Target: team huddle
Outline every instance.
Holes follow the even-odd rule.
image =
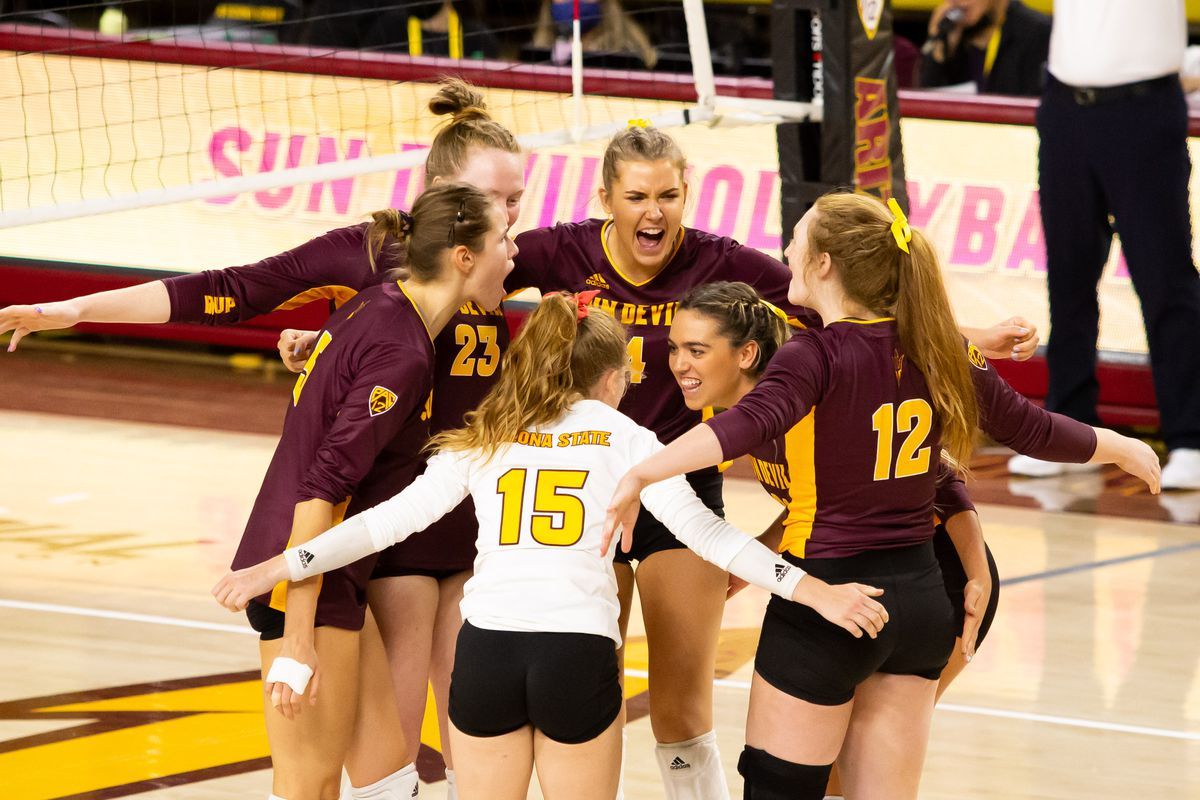
[[[416,760],[429,685],[437,703],[449,797],[489,800],[525,798],[534,768],[549,800],[623,798],[623,645],[636,583],[649,645],[650,717],[667,799],[727,800],[729,793],[713,730],[712,676],[726,596],[749,583],[771,592],[755,663],[740,771],[746,799],[916,798],[934,704],[986,635],[997,605],[999,580],[961,476],[978,430],[1021,453],[1050,461],[1115,463],[1158,489],[1159,462],[1147,444],[1045,412],[1013,392],[986,359],[1030,356],[1037,335],[1018,319],[982,330],[957,328],[933,248],[896,205],[858,194],[827,194],[797,223],[783,263],[737,242],[683,226],[686,158],[668,133],[635,124],[614,136],[604,154],[599,201],[610,217],[511,234],[525,185],[521,149],[472,87],[453,79],[442,84],[429,109],[448,116],[428,151],[426,188],[409,212],[390,209],[255,264],[193,274],[68,301],[0,309],[0,331],[15,330],[10,350],[28,333],[89,321],[230,324],[322,297],[338,306],[321,332],[284,331],[279,350],[296,377],[282,433],[229,573],[212,591],[222,605],[245,613],[260,639],[275,800],[333,800],[346,770],[352,799],[403,800],[419,795]],[[752,536],[724,522],[720,463],[745,455],[781,511],[775,525]],[[532,287],[543,297],[511,342],[501,307],[505,296]]]

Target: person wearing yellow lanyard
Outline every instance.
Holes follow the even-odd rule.
[[[1040,94],[1044,81],[1044,67],[1048,57],[1051,19],[1016,0],[945,0],[931,15],[928,39],[922,49],[920,84],[928,88],[972,85],[980,93],[1034,96]]]

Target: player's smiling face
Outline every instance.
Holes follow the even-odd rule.
[[[524,160],[522,155],[493,148],[472,147],[469,151],[465,166],[457,175],[451,176],[448,180],[470,184],[479,189],[495,202],[505,215],[507,225],[514,225],[521,211],[521,202],[525,188],[524,175]]]
[[[509,235],[509,227],[504,213],[499,206],[491,206],[492,226],[485,236],[483,248],[478,252],[473,253],[474,265],[464,287],[466,298],[489,310],[499,307],[505,296],[504,281],[513,268],[513,260],[519,250]]]
[[[674,316],[668,340],[670,368],[683,394],[686,405],[694,411],[710,407],[731,408],[752,385],[753,381],[744,370],[749,369],[757,360],[757,344],[752,342],[738,347],[727,337],[720,333],[721,321],[706,314],[691,309],[678,311]]]
[[[682,173],[668,158],[653,161],[627,160],[619,163],[615,180],[609,190],[600,189],[600,198],[605,210],[613,216],[613,223],[608,234],[608,245],[619,265],[649,276],[663,267],[671,255],[680,231],[687,189]]]

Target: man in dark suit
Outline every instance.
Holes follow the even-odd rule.
[[[1048,57],[1051,28],[1051,18],[1027,7],[1018,0],[944,0],[931,16],[928,39],[922,51],[921,85],[929,88],[974,82],[979,93],[1034,96],[1041,94],[1044,83],[1044,69]]]

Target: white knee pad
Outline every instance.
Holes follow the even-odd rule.
[[[351,787],[350,796],[354,800],[410,800],[418,796],[419,786],[419,779],[415,764],[410,764],[392,774],[372,784],[362,787]]]
[[[730,800],[724,772],[716,742],[715,732],[711,731],[691,740],[670,744],[657,744],[656,755],[663,781],[667,800]]]
[[[279,797],[279,796],[272,793],[268,795],[268,800],[284,800],[284,798]]]
[[[446,796],[446,800],[458,800],[455,771],[452,769],[447,768],[445,771],[445,776],[447,787]]]

